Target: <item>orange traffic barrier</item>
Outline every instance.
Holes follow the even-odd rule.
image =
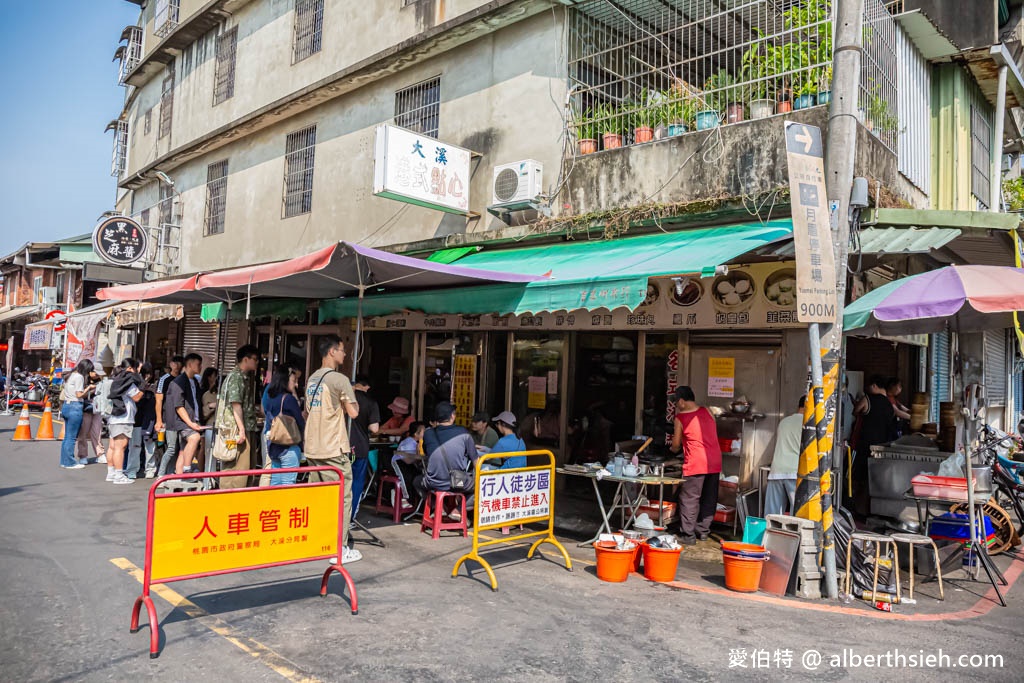
[[[49,399],[45,399],[44,410],[41,421],[34,440],[39,441],[53,441],[57,439],[54,436],[52,410]]]
[[[32,441],[32,436],[29,415],[29,410],[27,405],[25,405],[20,415],[19,419],[12,441]]]

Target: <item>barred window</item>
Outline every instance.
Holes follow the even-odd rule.
[[[975,197],[981,210],[987,209],[990,201],[991,140],[992,136],[990,124],[984,112],[979,107],[971,105],[971,133],[972,193]]]
[[[150,135],[152,131],[152,108],[150,108],[145,111],[144,116],[144,135]]]
[[[216,105],[234,96],[237,37],[237,26],[218,36],[216,44],[216,61],[213,105]]]
[[[173,225],[173,209],[174,197],[173,188],[162,182],[159,185],[159,191],[158,218],[160,227],[162,228],[169,225]]]
[[[440,91],[440,76],[398,90],[395,97],[395,121],[397,125],[433,138],[437,138],[439,129]]]
[[[111,175],[118,178],[122,176],[126,167],[128,144],[128,122],[119,120],[112,124],[115,132],[113,153]]]
[[[283,214],[285,218],[311,212],[313,184],[314,159],[316,136],[316,124],[289,134],[286,139],[286,146],[283,209]]]
[[[173,99],[175,79],[175,62],[172,60],[168,65],[167,74],[163,80],[160,104],[160,113],[158,135],[158,139],[162,138],[170,134],[173,111]]]
[[[295,0],[295,8],[293,34],[293,64],[301,61],[320,51],[322,47],[322,35],[324,4],[324,0]]]
[[[228,170],[228,160],[225,160],[208,165],[207,190],[204,229],[204,235],[212,235],[224,233],[226,205],[226,194]]]

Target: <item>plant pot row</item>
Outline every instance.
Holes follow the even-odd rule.
[[[763,119],[778,113],[784,113],[830,103],[830,92],[825,91],[814,94],[799,95],[791,101],[787,99],[777,102],[771,99],[760,99],[751,101],[749,106],[751,119]],[[726,109],[724,117],[716,110],[697,111],[694,122],[694,129],[698,131],[711,129],[723,124],[736,123],[746,120],[745,106],[740,103],[730,103]],[[633,144],[641,144],[653,141],[655,137],[655,129],[650,126],[640,126],[634,129]],[[601,136],[604,150],[624,147],[625,135],[618,133],[605,133]],[[579,153],[585,155],[598,151],[598,140],[593,138],[579,139]],[[669,123],[665,128],[667,137],[674,137],[690,131],[690,127],[686,123]]]

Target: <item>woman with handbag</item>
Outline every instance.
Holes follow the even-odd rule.
[[[271,465],[271,469],[291,468],[298,467],[302,454],[302,436],[305,426],[302,410],[295,396],[296,384],[296,377],[288,366],[285,365],[277,368],[262,398],[262,406],[265,417],[265,428]],[[296,483],[297,473],[293,473],[271,474],[270,486]]]

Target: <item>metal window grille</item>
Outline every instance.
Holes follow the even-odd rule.
[[[206,205],[204,228],[204,235],[212,235],[224,233],[226,206],[226,195],[228,171],[228,160],[224,160],[208,166]]]
[[[154,26],[154,34],[162,38],[170,34],[179,25],[180,4],[180,0],[156,0],[156,4]]]
[[[237,26],[218,36],[216,44],[216,66],[213,104],[216,105],[232,97],[234,93],[237,39]]]
[[[609,134],[607,147],[649,138],[636,135],[636,129],[663,127],[669,136],[830,102],[831,97],[833,29],[831,0],[583,0],[569,11],[568,71],[572,88],[573,119],[570,128],[578,139],[600,139]],[[876,53],[862,75],[883,82],[877,71],[882,65],[892,65],[888,83],[895,77],[895,55],[884,54],[895,49],[894,40],[874,42]],[[879,93],[895,102],[895,88]],[[880,0],[867,0],[872,9]]]
[[[128,121],[116,121],[112,160],[111,175],[118,178],[122,176],[126,167],[128,143]]]
[[[152,108],[150,108],[145,111],[144,116],[144,135],[150,135],[152,131]]]
[[[898,138],[898,170],[912,183],[926,194],[930,193],[931,167],[931,66],[913,44],[901,27],[897,27],[898,58],[898,117],[901,122]]]
[[[124,85],[128,76],[135,68],[142,59],[143,42],[143,33],[141,27],[135,26],[128,26],[123,34],[122,40],[127,40],[127,44],[118,49],[118,53],[121,57],[119,72],[119,84]]]
[[[160,107],[160,112],[158,134],[158,139],[162,138],[170,134],[172,121],[175,78],[175,63],[173,60],[168,66],[167,74],[163,80]]]
[[[295,10],[293,34],[293,64],[301,61],[320,51],[322,47],[322,35],[324,4],[324,0],[295,0]]]
[[[173,188],[160,182],[158,197],[157,212],[158,225],[150,229],[152,255],[151,264],[156,272],[163,274],[172,274],[177,272],[179,264],[180,240],[180,208],[178,200]]]
[[[285,171],[284,182],[283,214],[285,218],[311,212],[312,206],[313,179],[316,136],[316,124],[289,134],[286,139]]]
[[[440,93],[440,76],[413,85],[396,92],[394,124],[436,139],[439,133]]]
[[[861,63],[861,78],[859,106],[864,125],[894,153],[898,151],[897,140],[902,123],[899,118],[897,88],[898,61],[897,56],[897,23],[882,0],[866,0],[863,24],[863,49]]]
[[[988,208],[990,196],[991,144],[992,133],[990,124],[985,111],[975,103],[971,107],[971,156],[972,172],[971,191],[982,209]]]

